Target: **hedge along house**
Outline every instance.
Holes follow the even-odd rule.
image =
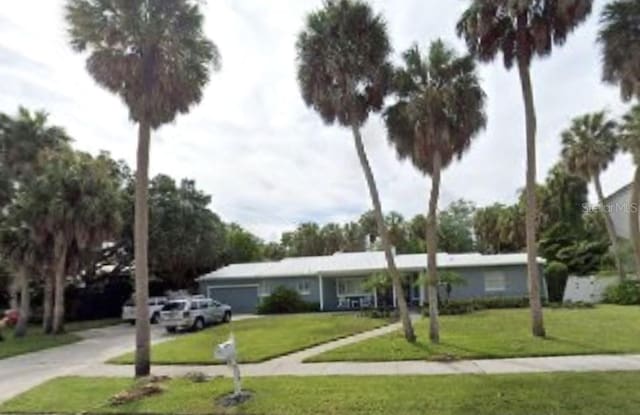
[[[372,251],[355,253],[340,253],[324,256],[287,258],[273,262],[232,264],[198,278],[201,293],[209,297],[230,305],[235,313],[254,313],[261,299],[269,295],[276,287],[283,286],[297,291],[306,302],[318,304],[320,310],[327,311],[355,309],[382,306],[395,306],[397,297],[394,289],[368,289],[367,281],[374,274],[385,272],[386,264],[383,252]],[[528,295],[526,254],[503,254],[495,255],[439,253],[437,260],[440,271],[452,271],[459,275],[464,282],[451,287],[451,299],[460,299],[484,297],[524,297]],[[405,296],[410,305],[418,306],[425,302],[426,294],[419,278],[426,268],[426,254],[395,255],[397,267],[403,275]],[[544,296],[547,290],[541,277]],[[539,260],[541,276],[543,261]]]

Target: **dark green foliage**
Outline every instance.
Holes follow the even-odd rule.
[[[224,251],[222,259],[222,263],[227,264],[235,263],[252,262],[260,261],[262,258],[262,241],[254,235],[235,223],[232,223],[226,226],[226,235],[224,241]]]
[[[66,7],[66,17],[71,45],[77,52],[88,52],[87,70],[99,85],[120,96],[127,106],[132,120],[138,122],[145,120],[153,129],[173,121],[178,113],[187,113],[192,105],[200,101],[212,68],[216,70],[221,62],[217,47],[205,37],[203,19],[198,2],[187,0],[68,0]]]
[[[397,309],[389,307],[378,307],[380,308],[375,308],[363,310],[362,309],[359,313],[360,316],[369,318],[390,320],[391,321],[396,321],[399,319],[399,315]]]
[[[471,202],[461,199],[451,203],[445,210],[439,213],[438,226],[439,249],[443,252],[454,253],[460,253],[471,252],[475,249],[472,235],[473,227],[473,219],[475,211],[475,205]]]
[[[546,278],[549,298],[549,301],[554,302],[558,302],[562,301],[567,280],[569,273],[568,268],[563,262],[552,261],[546,265],[544,273]]]
[[[634,280],[626,280],[622,282],[608,287],[605,292],[603,301],[607,303],[623,305],[640,305],[640,281]]]
[[[328,125],[336,121],[343,126],[361,126],[367,119],[370,112],[380,110],[387,92],[391,75],[391,68],[387,61],[391,48],[383,18],[379,15],[375,15],[367,3],[357,0],[337,0],[324,2],[323,7],[308,15],[306,19],[305,30],[299,34],[296,44],[298,70],[297,77],[304,102],[318,113]]]
[[[640,18],[640,3],[636,0],[615,0],[605,5],[600,18],[601,26],[598,36],[598,41],[602,47],[603,81],[619,86],[622,99],[628,101],[635,97],[640,99],[640,66],[638,60],[640,53],[640,32],[638,28],[638,22]]]
[[[452,300],[440,306],[439,310],[439,314],[444,315],[450,315],[465,314],[480,310],[491,309],[500,309],[523,308],[529,307],[529,299],[526,297],[487,297],[485,298],[479,298],[464,300]],[[423,315],[428,316],[428,307],[423,307]]]
[[[274,289],[270,295],[262,299],[257,310],[259,314],[274,314],[291,313],[314,312],[319,310],[319,305],[315,303],[308,303],[304,301],[298,292],[283,286],[279,286]]]

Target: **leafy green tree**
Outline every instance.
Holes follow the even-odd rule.
[[[399,273],[396,267],[387,229],[385,225],[377,185],[366,152],[361,133],[361,128],[371,112],[379,111],[383,105],[391,72],[389,57],[391,49],[384,20],[380,15],[376,15],[366,3],[358,0],[338,0],[325,2],[322,8],[307,15],[305,27],[298,37],[296,45],[298,69],[297,76],[303,100],[307,105],[317,111],[325,123],[332,124],[336,122],[351,129],[357,154],[367,182],[377,226],[389,270],[397,293],[399,309],[406,339],[411,342],[415,341],[415,336],[409,315]]]
[[[577,229],[583,229],[583,217],[584,209],[588,202],[588,192],[587,181],[581,177],[568,172],[565,164],[561,161],[551,168],[545,182],[545,190],[542,200],[541,207],[546,223],[556,223],[560,222],[568,224]],[[547,226],[543,226],[542,231],[543,232]]]
[[[53,241],[53,251],[52,256],[55,275],[53,321],[53,333],[60,333],[64,331],[64,317],[65,313],[64,294],[67,273],[77,273],[84,256],[96,250],[106,241],[117,234],[121,223],[120,212],[120,192],[118,179],[113,176],[111,166],[105,156],[93,157],[86,153],[65,150],[43,154],[42,170],[39,176],[19,191],[16,204],[23,213],[23,218],[35,240],[41,243]]]
[[[606,3],[600,17],[601,28],[598,35],[598,42],[602,48],[603,80],[612,84],[619,85],[622,99],[628,101],[635,97],[640,99],[640,66],[638,62],[640,55],[640,33],[637,22],[640,18],[640,4],[635,0],[617,0]]]
[[[277,261],[283,259],[287,253],[285,249],[280,243],[276,242],[270,242],[262,245],[262,252],[261,257],[266,260]]]
[[[457,34],[465,40],[470,52],[483,62],[493,61],[501,51],[504,64],[508,70],[517,64],[525,108],[527,161],[526,176],[527,201],[526,220],[527,247],[530,303],[532,314],[532,331],[534,336],[543,337],[545,334],[540,293],[540,283],[537,260],[536,222],[536,195],[535,191],[536,177],[536,117],[530,71],[531,60],[536,56],[546,56],[551,54],[554,44],[558,46],[564,44],[568,34],[591,14],[592,0],[567,0],[563,1],[549,0],[471,0],[470,5],[461,17],[457,25]]]
[[[640,276],[640,221],[639,217],[640,201],[640,105],[635,105],[628,113],[624,115],[621,132],[621,144],[623,149],[632,155],[636,167],[634,177],[629,209],[630,219],[630,234],[634,252],[634,258],[637,276]]]
[[[148,179],[149,151],[151,131],[175,120],[177,115],[187,113],[193,105],[200,101],[212,68],[217,69],[220,59],[216,46],[204,36],[203,18],[197,2],[188,0],[67,0],[66,17],[73,49],[78,52],[88,52],[87,69],[99,85],[120,96],[128,108],[130,118],[139,126],[136,173],[135,221],[135,242],[136,304],[136,376],[147,376],[150,372],[150,330],[147,304],[148,296]]]
[[[451,253],[457,253],[472,252],[474,249],[473,232],[473,219],[475,211],[475,206],[472,202],[461,199],[451,203],[446,210],[439,213],[438,234],[438,240],[441,251]]]
[[[331,255],[339,251],[343,251],[345,243],[343,234],[340,225],[333,223],[329,223],[320,228],[320,237],[322,241],[323,249],[323,253],[326,255]]]
[[[475,64],[471,56],[458,57],[453,49],[448,48],[440,39],[431,43],[428,55],[423,57],[418,47],[414,46],[403,53],[404,65],[395,72],[395,84],[399,101],[386,111],[385,116],[389,140],[395,147],[398,157],[410,159],[415,167],[425,174],[431,176],[431,189],[426,227],[427,256],[430,338],[432,343],[439,343],[439,330],[437,296],[438,279],[436,257],[438,250],[438,235],[437,206],[439,195],[441,173],[455,158],[459,159],[470,146],[473,139],[486,126],[486,116],[484,111],[485,95],[476,72]]]
[[[343,225],[343,252],[361,252],[366,249],[365,242],[365,235],[359,223],[357,222],[350,222]]]
[[[620,251],[612,220],[606,204],[600,180],[600,175],[614,159],[619,149],[616,133],[617,126],[615,122],[607,118],[604,112],[591,113],[573,119],[570,127],[562,133],[562,157],[569,171],[580,176],[584,179],[594,183],[601,211],[606,224],[619,276],[622,281],[625,275],[620,258]]]
[[[225,247],[223,263],[228,264],[233,263],[256,262],[262,260],[262,244],[261,240],[251,233],[244,229],[239,225],[235,223],[231,223],[226,226]]]

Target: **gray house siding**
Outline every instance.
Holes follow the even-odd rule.
[[[466,299],[482,297],[523,297],[528,295],[527,270],[526,266],[520,265],[515,266],[510,266],[471,268],[449,269],[449,270],[457,273],[467,281],[466,285],[456,285],[452,287],[451,295],[451,299]],[[504,290],[487,291],[485,284],[485,278],[492,275],[504,275],[505,285]],[[542,267],[538,267],[541,279],[541,290],[543,299],[547,297],[546,284],[542,272]]]
[[[262,295],[271,292],[278,286],[282,286],[298,291],[300,281],[307,280],[308,293],[301,293],[303,300],[310,303],[320,303],[320,285],[318,276],[299,276],[301,277],[263,278],[237,278],[206,280],[200,282],[200,292],[215,299],[228,301],[235,312],[255,312]],[[528,295],[527,276],[527,270],[526,265],[512,265],[508,266],[494,266],[454,268],[448,268],[449,271],[454,271],[468,282],[464,285],[452,286],[451,299],[466,299],[484,297],[523,297]],[[338,310],[337,286],[336,281],[342,277],[322,277],[323,306],[325,311]],[[504,289],[494,290],[487,290],[486,278],[504,282]],[[542,273],[542,266],[540,266],[541,285],[543,298],[547,297],[546,285]],[[222,286],[230,290],[237,289],[243,293],[228,293],[219,291]],[[255,298],[247,293],[251,291],[248,287],[255,287]],[[216,299],[216,287],[219,293]]]

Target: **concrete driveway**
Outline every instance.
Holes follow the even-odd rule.
[[[136,330],[129,323],[74,333],[85,339],[72,344],[21,355],[0,360],[0,402],[4,401],[45,381],[55,377],[69,375],[123,353],[133,350],[135,346],[134,334]],[[171,339],[159,326],[152,326],[152,342],[155,343]]]
[[[56,377],[91,372],[92,368],[98,366],[110,358],[132,351],[135,347],[135,327],[128,324],[122,324],[108,327],[88,330],[75,333],[84,339],[79,342],[4,359],[0,359],[0,403],[41,383]],[[152,345],[169,340],[182,334],[167,334],[163,328],[158,325],[152,325],[151,332]],[[258,317],[254,315],[238,315],[233,317],[234,321]],[[129,375],[133,376],[133,368]]]

